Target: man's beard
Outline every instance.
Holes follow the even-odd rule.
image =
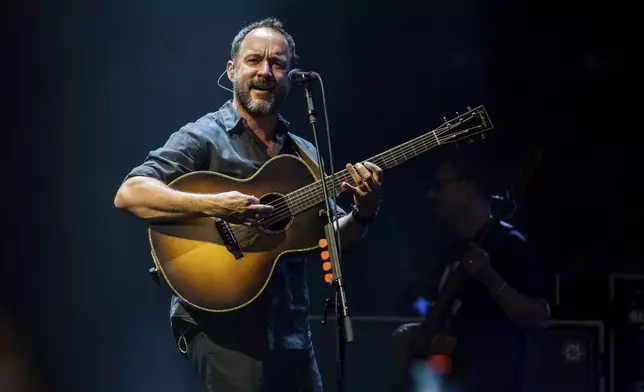
[[[267,100],[259,99],[253,99],[251,95],[251,89],[255,87],[266,88],[271,87],[269,82],[264,79],[253,80],[245,85],[235,77],[233,84],[234,93],[240,106],[250,115],[267,115],[274,114],[278,109],[280,104],[286,95],[286,89],[284,86],[277,84],[273,85],[270,96]]]

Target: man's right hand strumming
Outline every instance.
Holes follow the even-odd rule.
[[[269,217],[273,210],[272,206],[259,204],[259,199],[253,196],[234,191],[213,194],[189,193],[172,189],[162,182],[156,179],[145,177],[132,177],[124,182],[118,191],[114,201],[115,207],[127,210],[139,217],[150,221],[184,218],[204,217],[208,216],[221,218],[231,223],[242,224],[250,226],[257,225],[259,220]]]
[[[207,215],[216,216],[229,222],[251,226],[255,226],[259,224],[258,220],[268,218],[273,211],[273,206],[260,204],[260,200],[254,196],[247,195],[236,191],[232,191],[212,195],[214,204],[213,210]]]

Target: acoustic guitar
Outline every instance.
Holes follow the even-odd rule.
[[[236,191],[257,196],[262,204],[271,204],[274,208],[271,217],[262,219],[257,227],[235,224],[214,217],[194,218],[151,223],[148,230],[152,256],[157,269],[175,294],[188,304],[205,311],[216,312],[234,311],[250,304],[262,293],[270,279],[277,262],[287,254],[318,249],[318,239],[323,238],[326,215],[320,213],[325,206],[321,179],[314,169],[317,160],[307,156],[303,159],[292,155],[279,155],[267,161],[249,178],[237,179],[216,172],[198,171],[185,174],[168,184],[171,189],[195,193],[216,193]],[[438,146],[463,140],[471,140],[475,136],[483,137],[493,126],[484,107],[479,106],[455,117],[426,133],[367,160],[376,164],[384,170],[395,167]],[[342,192],[341,182],[354,183],[350,174],[346,169],[331,176],[325,174],[326,185],[330,191]]]

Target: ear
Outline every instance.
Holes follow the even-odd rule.
[[[227,63],[226,70],[227,68],[227,75],[230,82],[233,82],[234,78],[234,64],[230,59]]]

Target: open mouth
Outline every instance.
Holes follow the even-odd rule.
[[[259,91],[268,92],[272,92],[272,88],[256,86],[252,86],[251,89]]]

